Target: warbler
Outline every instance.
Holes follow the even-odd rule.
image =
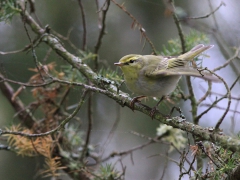
[[[131,108],[134,109],[134,103],[139,99],[147,96],[154,97],[160,97],[162,101],[162,99],[169,94],[174,91],[182,75],[199,77],[203,79],[215,82],[219,82],[220,81],[217,77],[213,76],[209,73],[200,72],[200,71],[190,65],[190,62],[194,60],[192,59],[197,56],[201,53],[213,47],[213,45],[206,46],[202,44],[197,45],[188,52],[181,55],[175,57],[169,56],[167,57],[163,56],[149,55],[145,55],[133,54],[127,55],[121,58],[118,63],[113,63],[120,67],[124,75],[124,79],[127,86],[129,90],[141,96],[134,97],[131,103]],[[158,106],[160,102],[156,105]]]

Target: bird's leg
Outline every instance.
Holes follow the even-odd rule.
[[[135,96],[132,100],[131,99],[130,106],[133,112],[134,110],[134,105],[137,101],[138,103],[142,102],[138,99],[141,99],[147,96],[138,96],[136,98]]]
[[[180,117],[183,119],[185,119],[185,117],[182,112],[180,108],[181,107],[178,107],[174,106],[171,110],[168,116],[168,117],[172,117],[171,116],[175,108],[180,114]]]
[[[156,111],[159,104],[164,100],[165,96],[162,96],[161,98],[156,105],[157,106],[154,106],[151,110],[150,115],[153,120],[153,117]]]

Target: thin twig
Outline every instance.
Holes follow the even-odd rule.
[[[153,44],[149,38],[146,33],[146,31],[143,27],[132,14],[129,13],[123,5],[118,4],[115,0],[110,0],[122,10],[133,20],[132,27],[137,26],[141,34],[141,37],[144,37],[149,44],[153,52],[151,52],[155,55],[157,55],[157,52]]]
[[[166,170],[168,166],[168,159],[166,158],[165,160],[164,167],[162,171],[162,174],[160,180],[163,180],[164,176],[166,172]],[[169,151],[166,151],[166,157],[170,156],[169,155]]]
[[[120,121],[121,114],[120,112],[120,108],[118,104],[116,108],[116,113],[115,117],[116,117],[114,124],[113,124],[111,129],[108,135],[106,141],[103,143],[102,148],[103,146],[102,153],[103,154],[108,145],[112,139],[113,136],[115,131],[116,130],[118,125]]]
[[[198,19],[202,19],[207,18],[212,15],[217,11],[218,11],[221,6],[224,5],[225,7],[225,3],[223,2],[221,2],[219,6],[214,10],[207,14],[199,17],[186,17],[186,19],[194,19],[194,20]]]
[[[73,49],[77,52],[81,54],[82,55],[83,55],[82,51],[80,51],[78,47],[70,40],[70,36],[73,30],[73,28],[70,28],[67,33],[66,37],[57,32],[53,30],[51,30],[52,33],[60,39],[61,39],[67,42],[72,48]]]
[[[197,106],[201,103],[211,94],[212,84],[209,80],[208,82],[208,88],[207,92],[203,95],[203,97],[198,100],[197,105]]]
[[[186,46],[185,39],[181,25],[179,21],[176,13],[174,12],[176,11],[175,7],[174,2],[173,0],[169,0],[170,4],[172,5],[173,13],[174,22],[175,22],[178,32],[181,44],[182,50],[182,54],[186,52]]]
[[[85,51],[86,50],[87,36],[86,22],[85,13],[82,3],[82,0],[78,0],[79,5],[80,7],[82,19],[83,27],[83,41],[82,50]]]
[[[191,111],[194,124],[198,124],[199,121],[196,119],[197,115],[197,103],[194,93],[193,88],[191,82],[191,78],[187,76],[186,78],[188,90],[189,92],[189,97],[191,104],[192,109]]]
[[[125,151],[115,152],[113,152],[109,155],[101,160],[101,162],[104,162],[108,160],[113,157],[118,156],[122,156],[130,154],[135,151],[143,148],[151,144],[155,143],[157,142],[151,141],[147,141],[147,142],[143,144],[132,148]]]
[[[235,127],[236,123],[236,114],[238,113],[237,109],[239,105],[240,100],[239,102],[238,100],[236,104],[235,103],[235,108],[233,112],[234,112],[232,119],[232,123],[231,127],[233,128],[230,128],[230,132],[234,133],[234,130],[236,126]]]
[[[189,164],[189,169],[188,170],[184,172],[179,175],[179,180],[181,180],[182,177],[186,174],[190,174],[191,171],[194,163],[196,159],[196,154],[195,154],[193,159],[190,165]]]
[[[97,54],[98,54],[100,47],[102,43],[102,39],[105,34],[106,24],[106,17],[110,4],[110,0],[107,0],[105,1],[106,5],[105,9],[102,8],[102,20],[101,27],[98,38],[97,43],[96,42],[94,53]],[[98,58],[100,57],[96,56],[95,61],[95,68],[93,69],[98,70]]]
[[[165,154],[158,153],[160,154],[149,156],[152,157],[157,156],[161,156],[166,158],[170,161],[176,164],[178,165],[176,166],[180,166],[180,164],[176,159],[175,161],[172,157],[171,159],[170,156],[166,156]],[[182,168],[186,171],[185,167]]]
[[[3,55],[14,54],[26,51],[30,48],[31,48],[31,45],[28,45],[26,46],[22,49],[12,51],[6,52],[0,51],[0,55]]]
[[[206,103],[202,104],[201,105],[201,106],[205,106],[208,107],[213,106],[211,107],[216,108],[222,110],[226,110],[226,108],[224,107],[216,106],[218,105],[212,106],[212,104]],[[235,109],[236,110],[229,109],[229,112],[231,112],[235,113],[240,114],[240,111],[238,111]],[[238,100],[238,102],[239,102],[239,101]]]
[[[101,29],[102,16],[101,15],[99,12],[100,12],[99,1],[100,0],[95,0],[97,10],[98,14],[98,28]]]
[[[229,110],[231,102],[231,89],[230,89],[225,81],[225,80],[215,73],[211,71],[206,68],[202,70],[198,70],[201,71],[206,70],[217,77],[223,82],[225,87],[227,91],[226,95],[212,103],[212,106],[211,106],[206,110],[199,115],[197,116],[195,120],[198,121],[199,121],[199,119],[211,109],[220,101],[225,98],[228,98],[228,104],[226,109],[224,113],[220,119],[218,121],[215,127],[215,130],[218,130],[219,128],[219,127],[224,119]]]
[[[209,0],[208,1],[208,3],[211,11],[215,13],[211,13],[213,14],[212,15],[215,26],[214,31],[215,29],[215,31],[219,29],[218,23],[216,17],[215,12],[223,5],[225,6],[225,4],[222,0],[221,3],[217,9],[215,10],[213,9],[212,2]]]
[[[217,95],[222,97],[223,96],[225,95],[220,93],[215,92],[211,92],[211,95]],[[232,100],[234,100],[239,101],[240,99],[240,97],[236,97],[232,96]]]
[[[1,74],[0,73],[0,77],[1,81],[0,82],[9,82],[15,84],[22,85],[20,86],[33,87],[43,87],[47,85],[49,85],[53,83],[55,82],[52,80],[47,81],[43,83],[38,84],[34,84],[27,82],[29,83],[25,83],[17,81],[12,80],[5,77]]]
[[[32,55],[34,59],[36,67],[38,71],[43,82],[44,82],[44,78],[41,72],[40,67],[41,64],[38,60],[34,47],[33,42],[31,38],[27,28],[26,26],[26,22],[25,17],[26,17],[25,15],[26,11],[26,7],[27,1],[25,3],[25,8],[22,13],[23,13],[22,16],[22,17],[24,28],[26,32],[28,38],[31,44],[31,47]]]
[[[163,136],[159,136],[152,138],[153,137],[148,137],[145,135],[143,135],[139,133],[132,131],[131,132],[131,133],[136,135],[140,137],[148,139],[150,141],[154,141],[158,143],[164,144],[174,147],[175,150],[181,155],[182,155],[182,152],[172,143],[170,143],[166,141],[163,141],[160,139],[168,133],[161,135]],[[187,159],[189,158],[185,158],[186,161],[190,166],[191,162]],[[192,165],[192,170],[195,171],[195,169]]]
[[[88,104],[88,113],[87,111],[88,117],[88,126],[86,136],[85,142],[82,153],[80,159],[82,162],[84,158],[85,157],[88,151],[88,146],[90,142],[90,138],[92,129],[93,122],[92,117],[92,94],[90,91],[89,95]]]
[[[230,58],[222,65],[212,70],[214,72],[215,72],[222,69],[223,68],[224,68],[228,65],[235,59],[238,57],[240,51],[240,47],[239,46],[236,50],[234,55]]]
[[[239,80],[240,79],[240,75],[239,75],[230,87],[230,89],[231,91]]]

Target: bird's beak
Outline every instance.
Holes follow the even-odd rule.
[[[124,64],[119,62],[118,63],[114,63],[114,65],[119,66],[123,66]]]

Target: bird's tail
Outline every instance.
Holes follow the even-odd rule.
[[[178,59],[183,59],[181,60],[189,61],[194,60],[192,59],[201,53],[215,46],[213,45],[204,46],[203,44],[198,44],[200,45],[197,45],[188,52],[183,54],[179,56],[178,55]]]

